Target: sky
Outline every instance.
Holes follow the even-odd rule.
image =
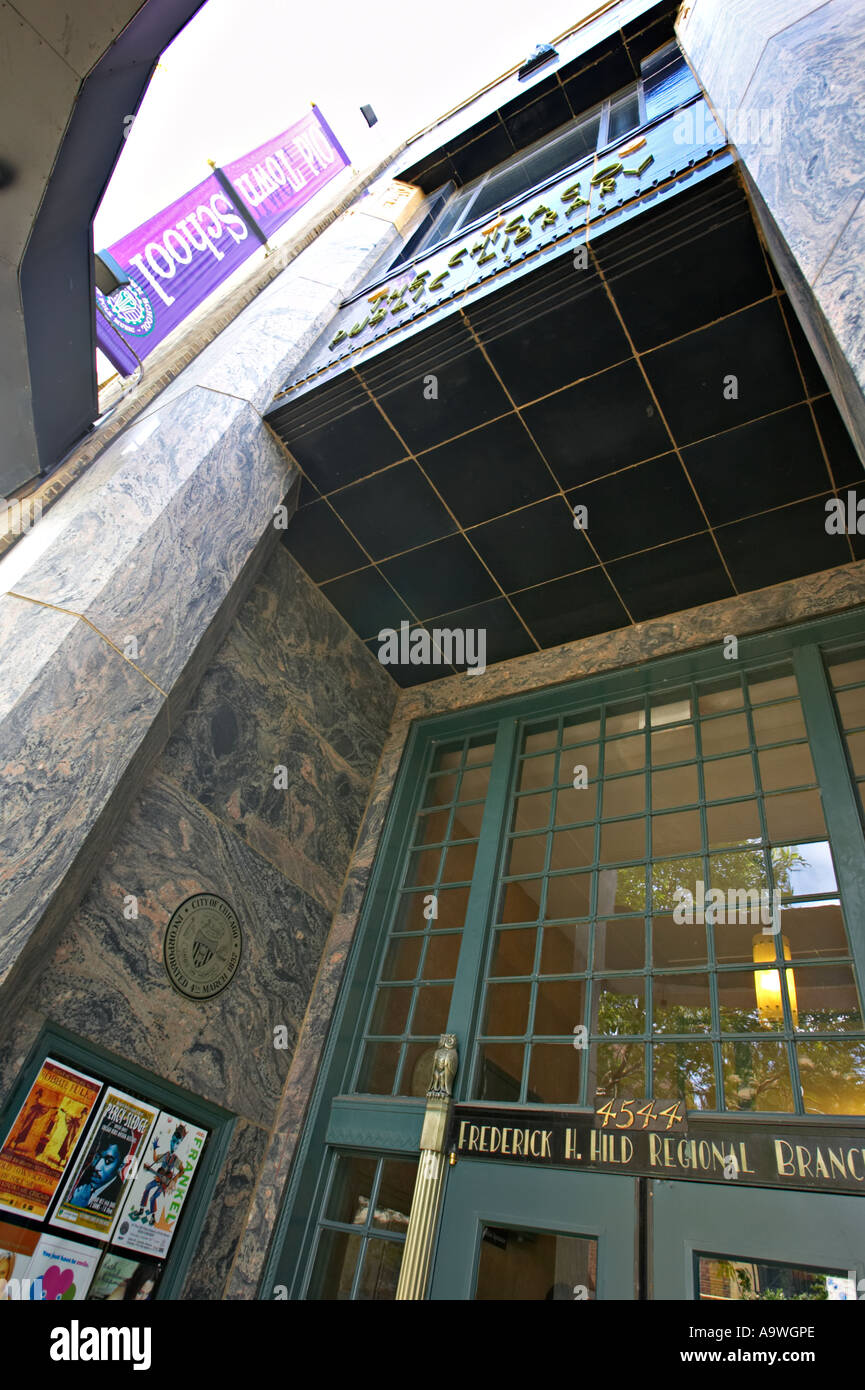
[[[357,168],[366,168],[455,104],[528,56],[538,43],[552,40],[599,7],[600,0],[440,0],[426,6],[414,0],[315,0],[210,0],[164,53],[135,119],[126,123],[128,138],[94,223],[95,248],[108,246],[208,175],[208,158],[223,165],[280,132],[316,103]],[[358,108],[370,103],[380,119],[369,129]]]

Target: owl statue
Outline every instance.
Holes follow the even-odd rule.
[[[426,1098],[449,1098],[452,1093],[452,1085],[458,1066],[457,1040],[454,1034],[443,1034],[434,1055],[432,1080]]]

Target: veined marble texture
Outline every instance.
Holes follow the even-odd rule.
[[[240,1119],[235,1126],[227,1157],[217,1182],[192,1264],[179,1297],[184,1301],[212,1301],[224,1298],[226,1285],[246,1222],[247,1209],[251,1196],[255,1191],[261,1160],[268,1138],[265,1129]]]
[[[328,911],[290,882],[158,769],[147,781],[115,843],[29,995],[28,1008],[267,1128],[273,1121],[329,925]],[[172,988],[163,963],[163,940],[168,921],[180,902],[198,892],[213,892],[231,903],[243,930],[242,956],[236,975],[224,992],[207,1001],[190,1001]],[[289,1048],[274,1047],[274,1027],[287,1027]],[[132,895],[139,915],[129,920],[123,913]]]
[[[250,846],[331,912],[335,909],[396,695],[395,685],[306,578],[281,545],[259,578],[230,635],[208,671],[180,727],[166,747],[162,766],[183,788],[243,836]]]
[[[252,546],[265,531],[294,477],[285,455],[250,405],[226,395],[195,388],[139,424],[133,440],[123,435],[109,447],[119,452],[124,462],[74,516],[45,554],[16,582],[14,593],[81,614],[163,690],[168,693],[240,572]]]

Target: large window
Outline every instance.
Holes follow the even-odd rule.
[[[630,132],[690,99],[699,89],[675,42],[670,42],[643,62],[641,79],[467,185],[452,192],[431,225],[408,243],[395,264],[422,254],[449,237],[517,201],[536,188],[605,147],[622,141]]]

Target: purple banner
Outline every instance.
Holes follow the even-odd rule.
[[[130,284],[108,297],[97,290],[96,345],[123,375],[129,375],[137,360],[145,357],[261,245],[215,176],[211,176],[109,248],[110,255],[130,277]],[[224,169],[253,219],[267,236],[280,226],[350,162],[347,156],[315,108],[278,136]]]

